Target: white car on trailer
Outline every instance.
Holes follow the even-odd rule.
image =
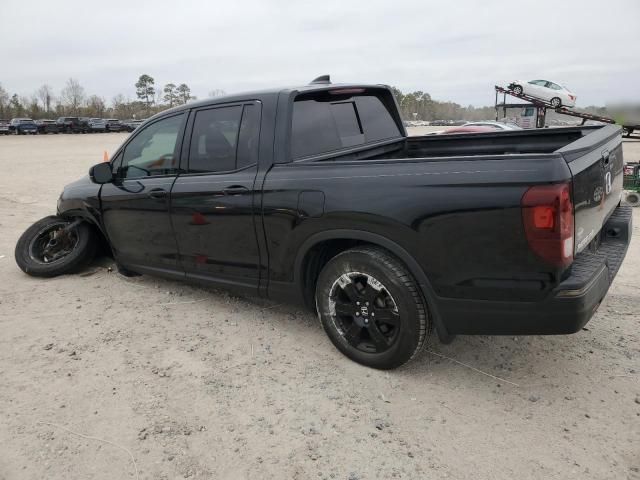
[[[575,102],[577,97],[565,87],[553,82],[546,80],[536,80],[526,81],[516,80],[509,85],[509,89],[517,95],[525,95],[548,102],[553,108],[566,107],[575,107]]]

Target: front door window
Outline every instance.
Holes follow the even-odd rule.
[[[137,134],[125,148],[122,163],[119,170],[118,177],[124,179],[163,175],[174,175],[178,173],[179,160],[176,146],[178,136],[182,126],[184,114],[179,114],[150,124]]]

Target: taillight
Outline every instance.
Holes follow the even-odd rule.
[[[574,213],[569,183],[560,184],[533,186],[526,191],[521,202],[525,232],[529,245],[533,252],[544,260],[556,266],[567,266],[573,261],[574,245]]]

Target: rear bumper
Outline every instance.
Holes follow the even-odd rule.
[[[601,242],[597,252],[585,251],[578,255],[571,267],[571,274],[556,287],[545,300],[538,302],[523,302],[467,300],[443,300],[438,307],[448,332],[452,334],[482,334],[489,335],[566,334],[578,332],[591,318],[605,296],[624,259],[631,238],[632,226],[632,207],[622,204],[614,212],[603,228]]]

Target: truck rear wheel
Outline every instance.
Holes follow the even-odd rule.
[[[71,226],[71,221],[57,216],[48,216],[38,221],[28,228],[18,240],[15,250],[15,259],[21,270],[30,275],[40,277],[51,277],[73,272],[87,265],[92,259],[96,250],[96,243],[93,232],[87,223],[79,223]]]
[[[332,342],[344,355],[361,364],[378,369],[390,369],[398,367],[412,359],[424,344],[431,326],[426,304],[414,279],[401,262],[384,250],[376,247],[361,247],[342,252],[330,260],[320,273],[316,288],[316,306],[321,324]]]

